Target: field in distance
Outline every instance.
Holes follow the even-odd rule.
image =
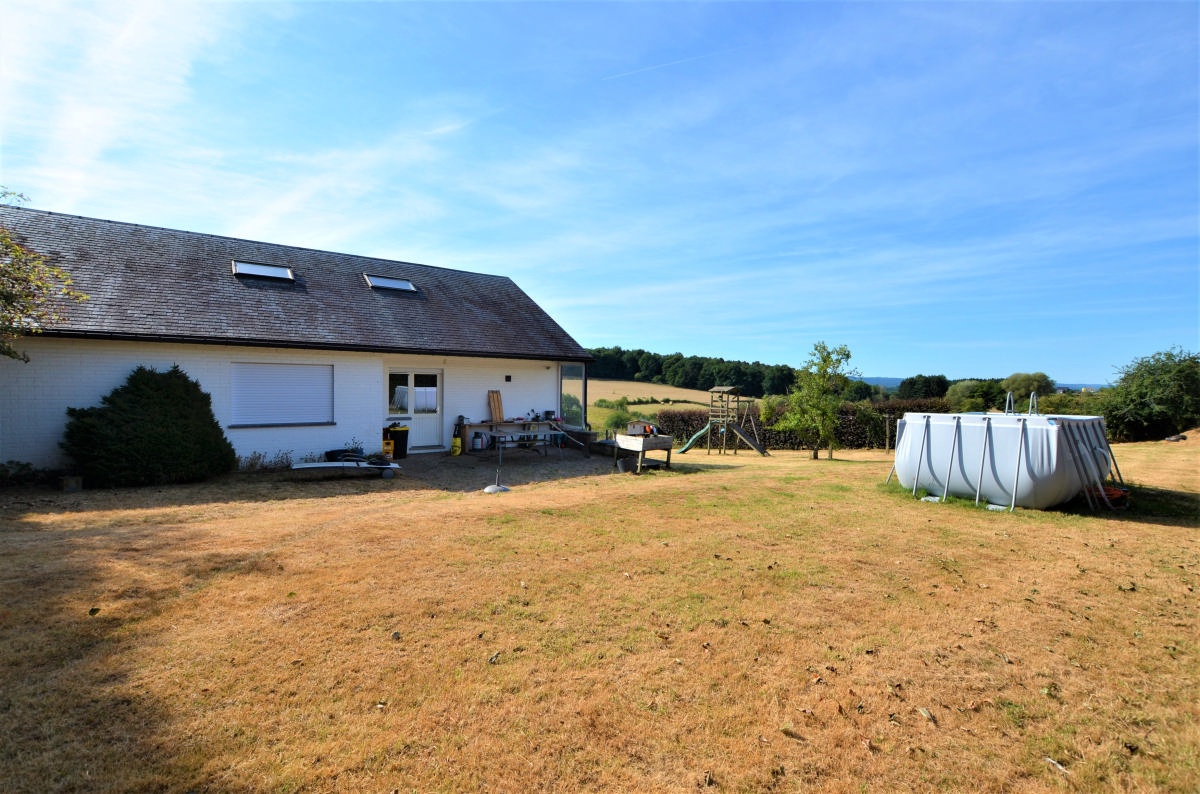
[[[631,402],[629,409],[631,413],[652,420],[656,419],[659,410],[666,408],[708,408],[710,395],[707,391],[682,388],[668,385],[637,381],[588,379],[588,421],[593,429],[603,429],[608,418],[614,411],[610,408],[597,407],[596,400],[616,401],[625,396]],[[659,400],[655,403],[634,404],[634,400]]]
[[[653,398],[662,401],[669,399],[673,402],[690,402],[705,406],[709,405],[709,392],[701,390],[682,388],[668,385],[637,381],[588,379],[588,400],[593,403],[598,399],[615,400],[626,396],[630,401]]]

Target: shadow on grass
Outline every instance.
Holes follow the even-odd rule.
[[[33,515],[104,510],[199,506],[232,502],[267,502],[300,499],[338,498],[350,495],[428,490],[467,492],[478,490],[495,480],[498,461],[494,456],[413,455],[397,461],[401,468],[390,480],[382,477],[377,469],[344,468],[238,472],[200,483],[109,489],[88,489],[67,493],[43,484],[0,488],[0,522],[25,514]],[[573,453],[541,455],[524,449],[505,454],[501,469],[503,483],[524,484],[599,475],[613,471],[611,457]]]
[[[1062,507],[1062,512],[1080,515],[1098,517],[1186,528],[1200,528],[1200,494],[1159,488],[1126,484],[1130,493],[1125,507],[1112,510],[1102,503],[1092,510],[1083,496],[1079,496]]]
[[[474,493],[498,482],[509,488],[598,476],[639,476],[618,470],[611,455],[595,454],[586,456],[574,451],[540,453],[529,450],[510,450],[501,461],[493,454],[452,455],[446,454],[413,455],[397,461],[401,468],[395,477],[386,480],[374,469],[317,469],[241,472],[200,483],[111,489],[85,489],[70,494],[43,484],[0,488],[0,534],[25,522],[39,527],[38,516],[120,510],[202,507],[207,505],[244,502],[261,503],[337,498],[374,494],[398,494],[435,491],[451,494]],[[656,468],[645,470],[640,476],[683,475],[738,468],[740,461],[723,456],[699,456],[687,461],[673,454],[670,469]],[[666,455],[647,457],[661,464]]]
[[[1072,515],[1118,521],[1125,521],[1183,528],[1200,528],[1200,494],[1166,489],[1129,485],[1128,505],[1111,510],[1102,502],[1093,509],[1082,494],[1063,504],[1040,511],[1049,514]],[[880,490],[887,494],[916,501],[923,499],[929,495],[924,489],[918,489],[916,495],[893,479],[890,483],[880,483]],[[968,509],[985,510],[989,507],[984,501],[977,505],[970,499],[951,496],[943,504]],[[1037,512],[1028,509],[1017,507],[1020,511]],[[998,512],[1009,512],[1006,507]]]
[[[0,520],[4,552],[0,559],[0,681],[0,774],[5,792],[180,791],[205,789],[209,784],[201,767],[208,756],[201,745],[182,750],[161,740],[173,714],[172,704],[138,690],[121,658],[128,658],[128,629],[146,610],[121,615],[95,605],[112,599],[95,595],[113,586],[99,575],[99,558],[108,556],[97,546],[78,547],[55,528],[24,529]],[[125,597],[132,604],[148,600],[136,582],[130,582]]]

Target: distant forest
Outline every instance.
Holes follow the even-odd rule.
[[[639,349],[625,350],[619,347],[591,348],[589,352],[596,361],[588,365],[588,376],[596,379],[632,380],[664,384],[682,388],[708,390],[715,386],[737,386],[742,394],[751,397],[786,394],[796,380],[794,368],[784,365],[769,365],[758,362],[729,361],[725,359],[684,355],[680,353],[663,355]]]
[[[786,395],[795,384],[796,370],[788,365],[770,365],[759,362],[731,361],[720,358],[688,356],[678,353],[663,355],[639,349],[627,350],[617,347],[589,348],[596,361],[588,366],[589,378],[640,381],[706,391],[715,386],[736,386],[744,396],[757,397]],[[854,379],[840,396],[849,403],[867,400],[952,398],[957,410],[981,410],[986,407],[1004,408],[1007,391],[1026,399],[1032,390],[1043,396],[1054,393],[1055,382],[1042,373],[1015,373],[1007,379],[983,378],[952,381],[941,375],[916,375],[903,379],[894,390]]]
[[[943,375],[916,375],[902,379],[894,390],[860,380],[842,381],[841,411],[859,417],[848,424],[862,425],[862,417],[894,416],[898,410],[974,412],[1009,410],[1071,415],[1104,415],[1111,438],[1124,441],[1165,438],[1195,427],[1200,417],[1200,355],[1177,347],[1137,359],[1120,369],[1116,384],[1100,389],[1086,385],[1077,389],[1059,386],[1043,372],[1014,373],[1005,378],[977,378],[950,380]],[[783,398],[797,385],[794,367],[674,354],[668,355],[613,347],[589,349],[595,360],[588,368],[590,378],[641,381],[706,391],[716,386],[735,386],[748,398]],[[781,400],[762,400],[764,408],[782,405]]]

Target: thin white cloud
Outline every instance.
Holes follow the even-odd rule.
[[[727,48],[694,56],[676,59],[626,71],[600,78],[601,81],[615,80],[697,61],[713,58],[731,52],[742,49],[748,45],[740,45],[736,47]]]
[[[73,209],[83,198],[110,186],[97,184],[95,176],[104,161],[145,146],[157,147],[175,138],[180,128],[174,116],[189,99],[188,79],[195,61],[213,50],[225,29],[224,12],[229,7],[210,4],[171,4],[156,2],[95,3],[49,2],[5,4],[5,47],[18,40],[17,50],[6,57],[3,95],[6,139],[23,138],[38,142],[33,161],[24,165],[47,182],[33,187],[39,200],[65,210]]]
[[[984,337],[1008,332],[1018,314],[1032,323],[1051,323],[1063,293],[1100,272],[1111,276],[1060,312],[1084,325],[1113,311],[1128,322],[1156,313],[1144,285],[1195,285],[1195,274],[1182,273],[1178,248],[1195,239],[1195,79],[1179,79],[1176,65],[1195,62],[1195,26],[1166,24],[1167,16],[1195,21],[1195,10],[1103,4],[1087,16],[1064,4],[822,6],[690,4],[665,10],[642,4],[568,10],[552,5],[450,6],[9,2],[0,25],[0,183],[33,195],[34,206],[510,275],[586,343],[678,348],[703,355],[708,345],[745,345],[742,357],[768,360],[798,347],[801,360],[815,338],[840,341],[894,338],[934,355],[915,318],[978,326]],[[1132,254],[1141,280],[1120,290],[1111,277]]]

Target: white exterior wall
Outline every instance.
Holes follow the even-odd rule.
[[[504,411],[509,416],[523,416],[532,411],[559,410],[559,379],[557,363],[548,361],[497,360],[488,359],[456,359],[460,362],[469,362],[469,366],[446,366],[445,411],[451,427],[460,415],[477,422],[491,419],[486,395],[489,390],[500,390]],[[511,380],[506,382],[506,376],[511,376]]]
[[[59,447],[67,420],[66,408],[96,406],[104,396],[123,383],[133,369],[140,365],[164,371],[177,364],[211,396],[214,414],[240,457],[262,454],[269,460],[286,452],[295,462],[360,439],[368,452],[377,451],[388,419],[387,374],[394,369],[442,372],[441,450],[449,449],[453,425],[460,414],[472,420],[488,420],[487,391],[500,389],[506,414],[513,416],[531,411],[557,410],[559,403],[558,362],[431,356],[407,356],[244,347],[97,341],[31,337],[20,342],[31,359],[30,363],[0,358],[0,462],[16,460],[49,470],[68,465]],[[230,364],[234,362],[330,364],[334,367],[334,424],[318,426],[230,428]]]

